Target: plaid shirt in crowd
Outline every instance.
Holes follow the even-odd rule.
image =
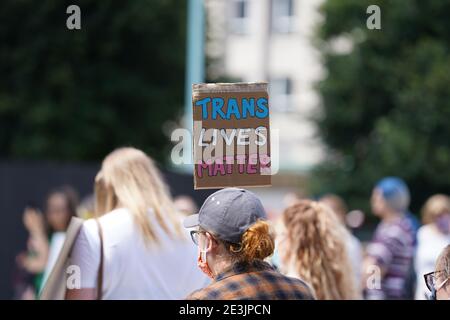
[[[261,261],[256,261],[251,264],[237,263],[231,268],[217,276],[212,284],[189,295],[186,299],[193,300],[295,300],[309,300],[314,299],[312,292],[304,282],[298,279],[287,277],[274,270],[268,263]]]

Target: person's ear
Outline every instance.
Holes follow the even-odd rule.
[[[208,252],[212,252],[216,250],[217,250],[218,244],[217,240],[209,233],[208,232],[204,235],[206,235],[207,242],[207,246],[206,251]]]

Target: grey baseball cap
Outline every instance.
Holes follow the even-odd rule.
[[[250,226],[260,219],[266,219],[266,214],[261,202],[255,194],[247,190],[238,188],[225,188],[212,194],[206,199],[198,213],[187,217],[184,221],[184,227],[189,228],[200,227],[216,235],[219,239],[234,243],[239,243],[242,235]]]

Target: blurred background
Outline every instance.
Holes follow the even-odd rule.
[[[104,156],[117,147],[129,144],[141,149],[157,160],[175,197],[185,195],[199,205],[211,191],[193,191],[192,170],[172,164],[170,156],[173,145],[170,139],[172,130],[190,125],[190,89],[193,82],[269,81],[270,86],[271,130],[279,130],[280,172],[272,178],[273,187],[256,189],[271,216],[276,216],[295,199],[306,197],[317,198],[328,193],[336,193],[345,200],[354,218],[350,225],[357,236],[363,241],[369,238],[376,222],[370,213],[370,195],[376,182],[384,176],[398,176],[406,181],[411,191],[411,211],[418,216],[424,201],[434,193],[450,194],[450,37],[450,2],[445,0],[210,0],[62,1],[2,0],[0,7],[0,299],[14,298],[19,275],[16,255],[27,247],[27,235],[22,216],[26,206],[45,210],[47,195],[56,187],[71,185],[85,205],[93,191],[93,180]],[[74,3],[81,8],[81,30],[68,30],[66,8]],[[366,8],[373,3],[381,8],[381,30],[368,30]],[[82,214],[86,208],[78,207],[78,214]]]

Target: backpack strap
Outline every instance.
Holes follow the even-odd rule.
[[[103,231],[101,225],[98,218],[95,219],[95,220],[97,224],[99,237],[100,239],[100,262],[98,271],[97,282],[97,300],[102,300],[103,277],[104,254],[104,250]]]

